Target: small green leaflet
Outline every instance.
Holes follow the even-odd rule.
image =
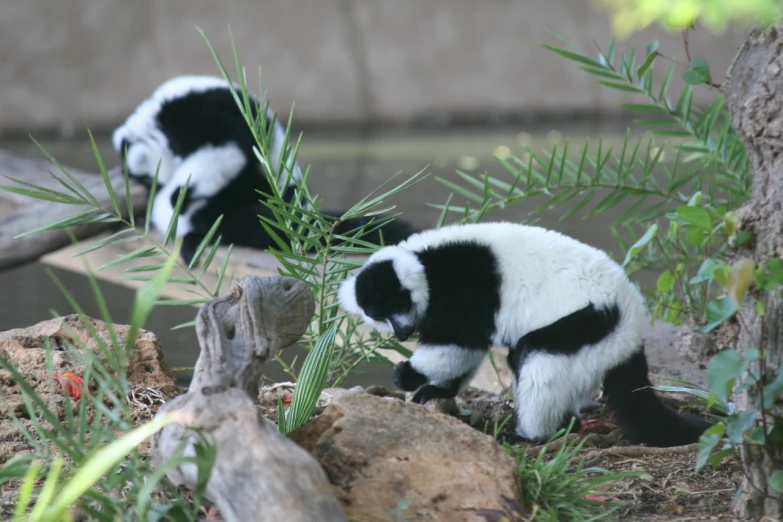
[[[697,85],[711,82],[711,76],[708,64],[704,58],[699,56],[693,57],[687,69],[684,70],[683,75],[683,80],[690,85]]]
[[[641,238],[631,247],[626,256],[622,266],[625,267],[632,259],[636,257],[641,250],[648,245],[651,240],[656,236],[658,229],[658,224],[653,224]]]

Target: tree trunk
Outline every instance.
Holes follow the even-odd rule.
[[[741,257],[750,257],[758,263],[763,262],[775,255],[783,256],[783,47],[783,27],[777,26],[767,30],[753,29],[729,68],[725,92],[733,127],[745,143],[754,174],[752,196],[749,202],[738,211],[739,228],[753,233],[753,241],[739,253]],[[740,520],[781,520],[783,513],[783,503],[775,499],[781,496],[768,488],[768,478],[773,471],[768,454],[769,449],[779,458],[781,447],[763,448],[747,445],[742,448],[742,457],[746,475],[739,500],[735,508],[735,517]],[[749,298],[741,310],[742,326],[738,341],[738,349],[743,353],[752,348],[766,349],[767,368],[778,369],[783,361],[783,302],[780,291],[770,292],[766,304],[766,318],[760,317]],[[756,391],[751,389],[735,395],[737,410],[755,410],[757,403]],[[783,413],[780,407],[776,407],[775,416]]]

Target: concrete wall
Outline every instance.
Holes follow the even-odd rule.
[[[619,95],[597,85],[573,64],[538,46],[537,42],[559,43],[545,30],[549,27],[587,49],[594,40],[606,47],[610,38],[609,16],[585,0],[224,0],[6,0],[0,3],[0,132],[62,126],[107,126],[119,121],[158,84],[174,74],[219,72],[196,26],[203,28],[223,59],[230,64],[229,24],[243,60],[252,77],[260,64],[264,73],[264,84],[277,111],[287,111],[295,101],[298,121],[360,120],[371,119],[403,120],[441,113],[597,110],[615,108]],[[707,57],[716,78],[721,79],[743,34],[733,33],[716,37],[703,30],[692,35],[691,52]],[[653,29],[632,38],[640,47],[659,37],[662,52],[685,60],[680,36]],[[696,101],[710,100],[714,93],[699,89]]]

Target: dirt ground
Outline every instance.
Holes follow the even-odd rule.
[[[613,424],[605,408],[582,414],[583,433],[569,435],[569,441],[578,438],[584,441],[582,452],[586,467],[599,467],[615,472],[644,472],[641,476],[629,477],[605,484],[600,495],[608,500],[627,503],[612,514],[608,520],[680,521],[701,520],[730,520],[731,503],[742,478],[742,470],[737,456],[727,459],[716,470],[707,465],[697,474],[694,469],[698,444],[671,448],[654,448],[632,445],[622,437],[622,431]],[[467,391],[464,395],[465,402],[463,407],[471,410],[470,415],[464,414],[464,420],[476,428],[485,431],[492,430],[496,420],[501,420],[514,412],[509,403],[490,399],[479,391]],[[676,399],[667,394],[661,394],[671,407],[692,410],[696,405],[685,401],[678,395]],[[522,442],[516,444],[537,455],[543,447]],[[548,451],[556,450],[562,443],[561,439],[548,444]]]
[[[715,471],[708,465],[696,475],[694,471],[696,445],[672,448],[651,448],[630,445],[622,437],[621,431],[612,424],[604,407],[582,415],[582,422],[588,427],[584,433],[569,435],[570,439],[577,437],[585,441],[582,453],[585,459],[585,467],[598,467],[618,472],[625,471],[645,472],[640,476],[630,477],[603,485],[600,495],[610,501],[618,501],[626,503],[612,514],[608,520],[678,521],[701,520],[730,520],[731,501],[741,480],[741,470],[738,459],[734,458],[722,463]],[[510,403],[474,389],[469,389],[460,396],[460,418],[477,429],[492,432],[496,420],[501,421],[513,412]],[[274,420],[277,414],[277,397],[281,396],[285,402],[289,400],[294,387],[287,383],[265,388],[260,395],[259,408],[264,415]],[[134,389],[132,398],[138,413],[139,424],[151,418],[162,403],[161,397],[146,388]],[[7,484],[0,489],[0,521],[10,518],[15,504],[12,500],[15,492]],[[666,401],[675,408],[692,406],[682,401],[680,396],[675,400],[667,396]],[[371,393],[397,396],[402,399],[402,394],[372,387],[367,390]],[[525,443],[518,443],[537,455],[543,447]],[[23,437],[18,435],[18,450],[27,449]],[[562,439],[548,445],[548,451],[556,449],[562,443]],[[204,514],[217,515],[207,504]],[[315,414],[322,412],[325,404],[321,403]]]

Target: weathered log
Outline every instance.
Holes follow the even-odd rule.
[[[347,520],[335,497],[325,473],[317,461],[298,445],[279,433],[275,425],[259,416],[252,400],[258,393],[259,381],[264,364],[279,350],[297,341],[304,333],[315,310],[314,297],[305,283],[290,278],[246,276],[233,284],[229,295],[206,303],[197,314],[196,325],[201,352],[188,393],[178,397],[163,406],[157,415],[175,411],[187,418],[187,426],[172,423],[152,438],[153,460],[158,466],[167,459],[182,441],[194,442],[193,434],[188,428],[199,428],[217,448],[217,456],[205,493],[207,499],[216,504],[225,521],[274,521],[299,522]],[[193,464],[171,469],[166,475],[175,485],[196,486],[197,472]]]
[[[41,232],[20,238],[13,239],[17,235],[89,210],[88,206],[53,203],[6,191],[0,191],[0,270],[14,267],[37,259],[41,256],[69,244],[70,240],[66,229]],[[0,175],[4,178],[0,184],[11,186],[19,186],[6,178],[11,178],[60,191],[66,190],[49,172],[53,172],[62,177],[57,168],[47,161],[20,157],[0,149]],[[102,176],[68,168],[69,172],[87,189],[104,208],[111,208],[112,203]],[[124,174],[119,167],[108,171],[112,186],[118,197],[123,215],[127,215]],[[70,227],[70,231],[79,239],[86,238],[112,227],[113,223],[93,223],[87,225]],[[145,210],[147,200],[146,188],[133,183],[130,188],[131,202],[135,213]]]

